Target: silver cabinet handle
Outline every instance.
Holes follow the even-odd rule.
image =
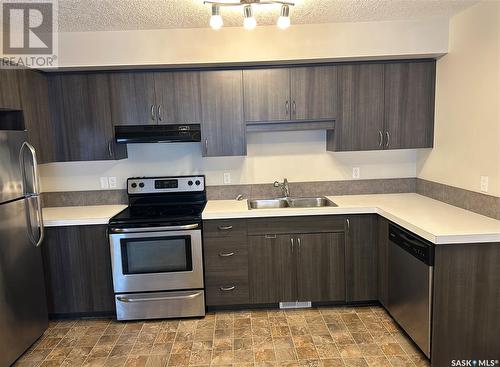
[[[208,139],[206,138],[204,143],[205,147],[205,154],[209,155],[208,154]]]
[[[289,102],[288,99],[285,103],[286,116],[287,115],[289,114]]]
[[[382,147],[383,141],[383,134],[381,130],[378,131],[379,137],[379,147]]]
[[[233,226],[231,225],[227,225],[229,226],[218,226],[218,229],[223,231],[232,230],[233,228]]]
[[[151,105],[151,110],[150,108],[151,114],[151,118],[154,122],[155,118],[155,105],[153,105],[155,104]]]
[[[386,140],[387,138],[386,142],[385,147],[389,147],[390,135],[391,134],[387,131],[385,132],[386,136]]]
[[[275,239],[277,237],[276,234],[266,234],[265,237],[267,239]]]
[[[222,253],[219,253],[219,257],[229,257],[234,256],[234,252],[224,253],[220,252]]]
[[[113,158],[111,157],[113,157],[112,142],[113,141],[109,141],[108,144],[108,151],[109,157]]]
[[[295,116],[296,112],[296,103],[297,102],[293,101],[292,106],[292,112]]]
[[[231,286],[229,287],[222,287],[218,288],[221,289],[219,290],[225,292],[232,291],[236,289],[236,286]]]
[[[301,245],[301,238],[299,237],[297,238],[298,246],[298,251],[300,255]]]
[[[162,121],[161,106],[162,105],[158,105],[157,110],[157,114],[159,121]]]
[[[346,220],[347,229],[346,230],[346,234],[349,234],[350,230],[350,221],[348,217]]]
[[[294,252],[294,241],[293,237],[289,240],[291,241],[291,245],[292,253]]]

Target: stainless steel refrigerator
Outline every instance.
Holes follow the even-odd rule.
[[[33,147],[27,143],[26,131],[0,130],[0,367],[9,366],[42,335],[48,324],[47,308],[40,246],[43,240],[44,231],[40,200],[36,156]]]

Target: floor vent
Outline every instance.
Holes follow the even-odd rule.
[[[312,307],[312,303],[310,302],[280,302],[279,305],[280,309],[284,309],[305,308],[310,308]]]

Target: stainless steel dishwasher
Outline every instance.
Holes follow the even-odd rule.
[[[432,297],[434,254],[434,245],[427,241],[401,228],[391,224],[389,230],[388,272],[389,276],[387,309],[391,315],[420,348],[426,356],[430,358],[431,328]]]

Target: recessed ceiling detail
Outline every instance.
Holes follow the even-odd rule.
[[[58,24],[61,32],[139,30],[185,28],[209,28],[211,12],[201,0],[58,0],[59,10]],[[294,0],[295,5],[290,12],[291,24],[309,24],[347,22],[413,20],[449,17],[478,2],[477,0]],[[281,9],[279,5],[261,5],[252,9],[257,25],[275,25]],[[242,27],[242,7],[227,7],[223,9],[224,27]]]

